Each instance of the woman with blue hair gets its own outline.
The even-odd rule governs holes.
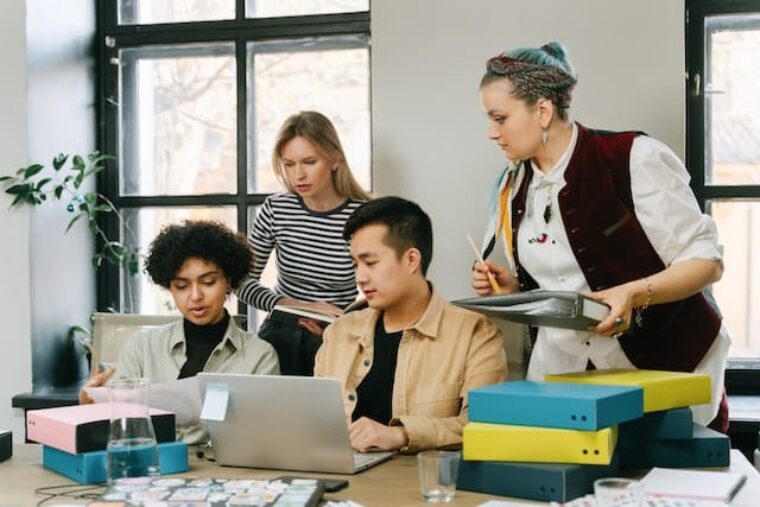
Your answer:
[[[483,244],[483,258],[487,259],[498,243],[503,243],[508,266],[502,266],[487,260],[474,266],[472,277],[474,289],[482,296],[493,292],[488,276],[493,276],[504,293],[537,289],[581,291],[611,306],[610,316],[588,331],[539,328],[526,376],[540,381],[544,375],[598,368],[632,368],[703,372],[712,376],[713,402],[694,408],[694,420],[725,432],[728,425],[728,408],[723,387],[725,363],[730,342],[719,313],[706,288],[722,276],[722,253],[713,219],[702,213],[688,184],[689,176],[680,159],[666,146],[640,132],[614,132],[593,130],[569,119],[569,108],[577,77],[562,44],[553,41],[539,48],[516,49],[489,59],[480,86],[481,103],[489,121],[488,137],[499,145],[508,161],[494,183],[489,208],[489,223]]]

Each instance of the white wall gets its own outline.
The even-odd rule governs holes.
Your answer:
[[[373,187],[377,196],[395,194],[417,201],[431,216],[434,224],[435,250],[430,276],[449,299],[470,295],[469,270],[474,257],[465,238],[469,232],[479,245],[485,224],[485,201],[492,179],[504,162],[501,153],[486,137],[486,121],[479,104],[478,87],[487,59],[506,49],[525,46],[534,47],[555,39],[564,43],[580,77],[571,112],[573,118],[590,127],[614,130],[641,130],[668,143],[680,156],[684,154],[684,0],[461,0],[377,0],[372,3],[372,24]],[[519,362],[520,341],[513,339],[508,349],[510,360]]]
[[[659,138],[684,155],[684,0],[473,0],[377,0],[372,3],[373,184],[377,195],[397,194],[417,201],[432,217],[435,229],[435,251],[431,277],[449,298],[470,294],[469,271],[473,256],[464,236],[469,232],[478,244],[483,231],[487,189],[503,161],[501,152],[486,138],[486,121],[479,104],[478,87],[487,59],[506,49],[521,46],[537,46],[554,39],[564,43],[580,77],[570,115],[587,126],[614,130],[637,129]]]
[[[29,216],[26,210],[8,211],[9,201],[3,193],[0,199],[0,318],[2,325],[0,332],[0,417],[0,429],[13,429],[15,441],[23,441],[24,432],[23,419],[20,410],[11,408],[11,398],[15,394],[31,390],[30,304],[29,261]],[[26,114],[26,75],[25,4],[22,0],[0,1],[0,98],[0,174],[4,175],[27,163]]]

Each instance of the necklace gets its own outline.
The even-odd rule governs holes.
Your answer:
[[[542,244],[546,243],[549,238],[547,228],[553,216],[552,191],[554,183],[542,179],[534,189],[534,194],[528,202],[527,216],[533,217],[533,207],[535,200],[539,197],[539,192],[543,191],[544,201],[544,207],[542,215],[543,221],[537,228],[544,230],[536,236],[528,239],[528,243],[532,243]]]

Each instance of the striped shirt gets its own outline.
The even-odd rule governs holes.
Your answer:
[[[326,301],[342,308],[353,302],[357,295],[354,271],[347,244],[342,235],[345,222],[362,201],[348,199],[336,209],[324,212],[319,212],[308,209],[300,197],[291,193],[281,193],[268,196],[259,210],[249,236],[249,240],[255,255],[253,270],[241,284],[237,292],[239,299],[260,310],[271,311],[279,297],[286,296],[305,301]],[[272,250],[276,250],[277,284],[271,289],[261,286],[260,278]]]

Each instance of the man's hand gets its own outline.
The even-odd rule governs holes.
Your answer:
[[[89,387],[99,387],[104,385],[116,371],[114,367],[109,367],[109,368],[90,377],[83,385],[79,392],[79,404],[90,404],[94,403],[87,393],[85,389]]]
[[[349,437],[352,448],[360,452],[366,452],[375,450],[386,451],[396,450],[400,449],[408,444],[408,438],[403,426],[386,426],[366,417],[362,417],[349,425]]]

